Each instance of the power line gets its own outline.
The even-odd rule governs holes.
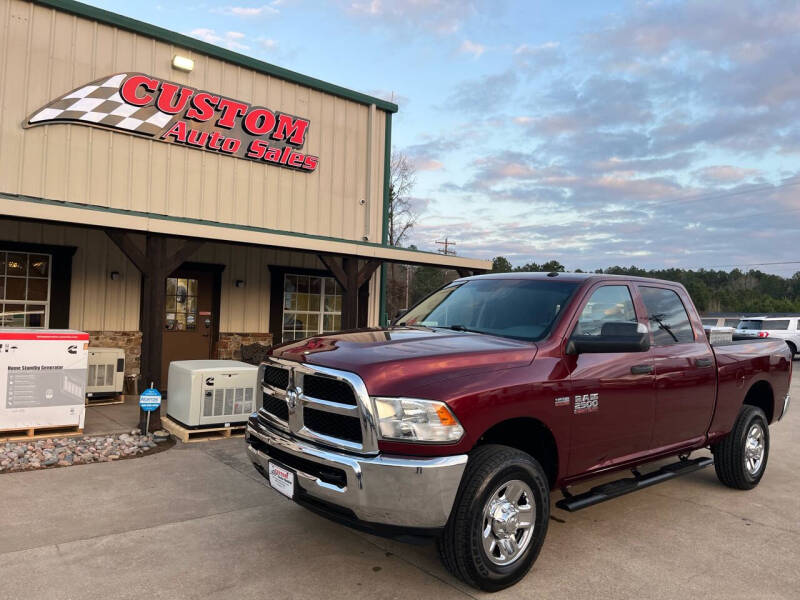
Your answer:
[[[742,263],[738,264],[716,265],[707,266],[702,268],[710,269],[712,268],[743,267],[768,266],[800,264],[800,261],[777,261],[775,262],[768,262],[756,263],[744,264]]]
[[[800,208],[795,209],[790,209],[783,211],[779,211],[775,212],[771,211],[763,211],[739,215],[733,216],[714,218],[716,219],[704,219],[698,222],[702,224],[707,224],[733,220],[743,219],[755,217],[770,216],[778,216],[800,212]]]
[[[765,191],[771,191],[785,188],[800,185],[800,176],[796,176],[782,183],[773,185],[767,184],[761,186],[744,189],[707,194],[703,194],[681,198],[676,198],[660,200],[656,201],[651,205],[678,204],[706,200],[712,200],[755,193]]]

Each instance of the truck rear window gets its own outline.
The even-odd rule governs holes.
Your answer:
[[[449,285],[435,292],[410,310],[396,325],[419,326],[469,331],[531,341],[543,339],[549,332],[579,284],[574,282],[504,279],[478,279]]]

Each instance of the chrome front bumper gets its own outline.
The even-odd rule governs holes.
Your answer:
[[[783,409],[779,418],[780,421],[786,414],[788,410],[790,402],[790,395],[787,391],[786,397],[785,395],[783,406]]]
[[[270,459],[282,463],[289,462],[271,458],[264,452],[254,447],[251,438],[256,438],[265,444],[298,459],[299,466],[305,461],[344,471],[347,483],[341,487],[328,483],[292,464],[283,464],[296,472],[295,485],[315,499],[350,510],[358,520],[368,523],[423,529],[443,527],[448,520],[467,460],[467,454],[434,458],[381,455],[364,457],[331,450],[292,437],[259,421],[257,417],[251,416],[246,433],[249,458],[266,473]]]

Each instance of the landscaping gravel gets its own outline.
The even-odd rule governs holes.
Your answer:
[[[51,467],[114,461],[119,459],[141,455],[153,450],[161,442],[166,440],[162,437],[153,438],[153,434],[141,435],[140,430],[136,429],[129,433],[92,436],[51,438],[0,443],[0,473],[24,471]]]

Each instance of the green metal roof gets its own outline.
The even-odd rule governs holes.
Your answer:
[[[398,108],[396,104],[339,86],[286,69],[201,41],[191,37],[105,10],[71,0],[31,0],[35,3],[159,40],[172,45],[185,48],[262,73],[362,104],[369,105],[374,104],[379,108],[390,113],[397,112]]]

